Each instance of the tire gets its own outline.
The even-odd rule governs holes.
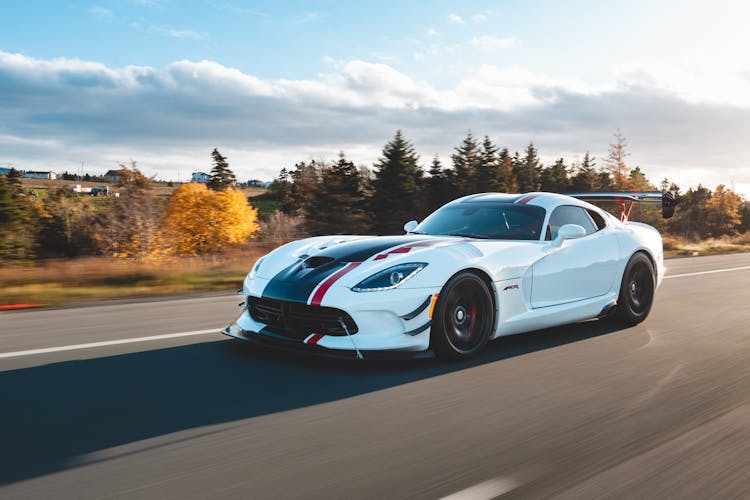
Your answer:
[[[653,302],[656,284],[655,279],[654,267],[650,260],[644,253],[638,252],[630,258],[624,272],[617,303],[617,309],[613,319],[618,323],[629,326],[639,324],[649,315]]]
[[[461,272],[452,277],[443,288],[438,298],[432,319],[431,338],[431,346],[439,358],[456,360],[469,358],[482,350],[488,341],[494,325],[495,313],[491,292],[486,283],[476,274],[469,272]]]

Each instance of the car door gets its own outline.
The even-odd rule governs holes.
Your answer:
[[[588,299],[606,294],[612,287],[615,278],[619,248],[616,236],[612,230],[607,227],[602,217],[597,217],[598,224],[584,208],[570,205],[557,206],[550,215],[545,235],[549,241],[556,239],[558,229],[564,224],[578,224],[586,230],[586,236],[577,239],[567,240],[557,247],[550,245],[549,253],[532,265],[532,281],[531,304],[533,308],[544,307]]]

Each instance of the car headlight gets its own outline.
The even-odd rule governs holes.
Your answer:
[[[365,279],[351,289],[356,292],[368,292],[389,290],[399,286],[411,278],[428,265],[426,263],[407,263],[394,266],[381,271]]]
[[[261,257],[261,258],[257,260],[253,267],[248,275],[248,279],[254,279],[255,276],[262,263],[265,258],[266,257]]]

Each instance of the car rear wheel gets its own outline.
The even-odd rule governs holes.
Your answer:
[[[495,313],[491,293],[486,283],[476,274],[469,272],[462,272],[451,278],[443,288],[438,297],[432,319],[431,344],[437,356],[446,359],[464,359],[472,356],[481,350],[487,343],[493,327]]]
[[[626,266],[617,303],[617,308],[614,318],[619,323],[631,326],[639,323],[646,319],[652,307],[655,289],[655,276],[653,264],[645,254],[639,252],[633,255]]]

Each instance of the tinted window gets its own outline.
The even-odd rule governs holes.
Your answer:
[[[606,227],[606,222],[602,215],[595,211],[587,208],[587,212],[591,217],[595,224],[597,228],[597,230],[600,230]]]
[[[530,205],[519,205],[496,202],[474,202],[472,203],[459,203],[446,206],[438,210],[425,219],[414,232],[423,234],[463,236],[490,239],[529,240],[537,240],[540,236],[546,211],[541,207]]]
[[[549,224],[547,230],[546,239],[550,240],[556,238],[560,227],[566,224],[575,224],[584,228],[587,235],[596,232],[597,228],[588,213],[582,208],[574,206],[560,206],[555,208],[550,216]]]

